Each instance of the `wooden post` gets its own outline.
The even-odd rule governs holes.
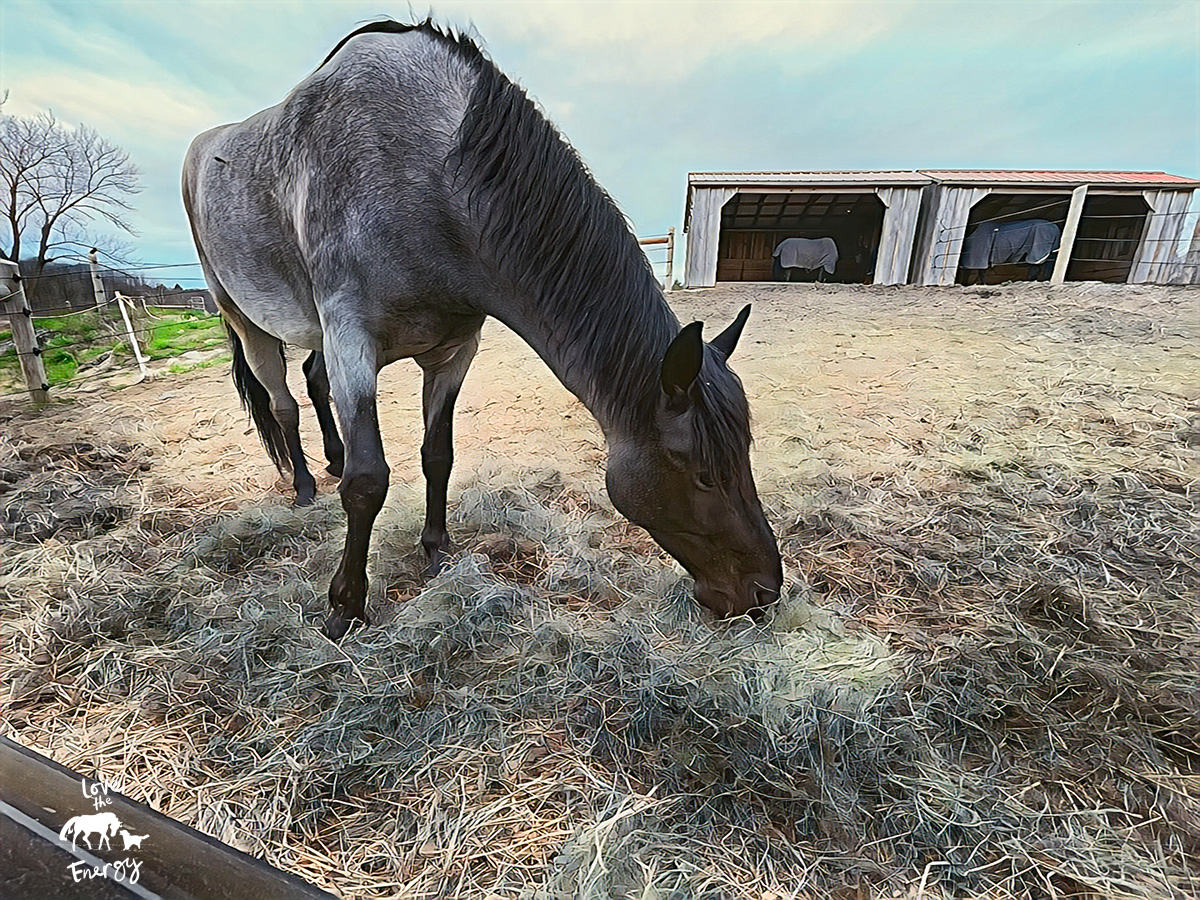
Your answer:
[[[666,273],[663,284],[664,291],[669,291],[671,283],[673,266],[674,240],[674,227],[670,227],[667,237],[644,238],[637,240],[640,246],[666,245],[668,254],[666,264]]]
[[[1066,220],[1064,227],[1057,258],[1050,281],[1051,284],[1064,284],[1066,271],[1069,264],[1087,191],[1087,184],[1080,186],[1073,190]]]
[[[89,265],[95,301],[95,306],[98,312],[105,302],[105,295],[103,285],[98,270],[98,256],[96,248],[92,248],[88,253]]]
[[[14,262],[0,258],[0,309],[7,314],[23,375],[33,402],[40,407],[49,401],[48,388],[44,366],[32,319],[32,312],[27,302],[20,281],[19,266]]]
[[[96,248],[92,248],[88,254],[90,271],[95,303],[96,324],[110,335],[119,339],[120,335],[120,329],[115,320],[105,315],[105,308],[107,304],[104,288],[98,267],[98,256]]]
[[[667,257],[666,266],[666,275],[664,281],[664,291],[671,291],[673,284],[673,261],[675,249],[675,229],[672,225],[668,231]]]

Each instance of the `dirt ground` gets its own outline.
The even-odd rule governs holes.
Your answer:
[[[1156,464],[1180,472],[1192,465],[1200,397],[1200,294],[1195,288],[1088,284],[1053,287],[1043,284],[972,288],[741,284],[674,292],[669,299],[681,321],[704,320],[709,336],[725,326],[744,302],[753,304],[752,316],[733,362],[750,398],[754,423],[756,473],[764,493],[825,476],[883,475],[904,468],[936,476],[939,470],[976,459],[983,466],[994,454],[1023,454],[1072,469],[1145,464],[1147,450]],[[25,400],[0,401],[0,415],[11,438],[24,441],[70,431],[153,446],[155,477],[188,489],[203,506],[228,507],[290,488],[277,479],[240,406],[223,365],[114,390],[76,393],[42,413],[30,416]],[[527,345],[498,323],[490,322],[457,406],[455,483],[484,465],[552,466],[594,488],[602,484],[603,437],[585,408],[561,386]],[[394,483],[420,483],[420,374],[415,364],[402,360],[381,375],[380,418]],[[302,409],[304,438],[315,472],[323,468],[319,436],[294,355],[290,376]]]
[[[334,479],[319,475],[320,502],[297,512],[246,418],[223,363],[118,389],[95,380],[36,412],[21,398],[0,404],[0,730],[70,767],[105,772],[153,807],[346,896],[708,900],[732,898],[1069,897],[1184,900],[1196,896],[1200,792],[1196,663],[1200,450],[1200,288],[1086,284],[934,288],[745,284],[668,295],[681,321],[703,320],[711,337],[748,301],[754,309],[733,361],[753,409],[754,471],[792,582],[764,626],[716,623],[696,610],[665,555],[603,500],[603,438],[590,416],[519,338],[490,322],[458,404],[450,537],[468,551],[426,589],[414,545],[421,511],[419,370],[401,362],[383,373],[379,411],[394,485],[373,541],[370,608],[374,623],[335,646],[316,633],[342,534]],[[296,355],[290,369],[314,473],[325,465]]]

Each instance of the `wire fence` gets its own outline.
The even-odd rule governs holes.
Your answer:
[[[1110,264],[1109,274],[1118,273],[1121,268],[1148,265],[1168,270],[1167,281],[1177,281],[1193,277],[1200,264],[1200,259],[1190,258],[1198,213],[1186,210],[1138,213],[1085,213],[1080,216],[1074,246],[1088,248],[1094,255],[1088,256],[1072,253],[1070,262]],[[1026,221],[1034,217],[1062,227],[1066,222],[1070,198],[1061,198],[1044,204],[952,225],[939,222],[931,260],[934,269],[947,269],[956,264],[964,240],[977,229],[989,223]],[[1061,207],[1061,215],[1053,216],[1033,214]],[[1128,233],[1121,234],[1114,223],[1126,222]],[[1155,229],[1155,223],[1160,220],[1168,227]]]
[[[25,312],[35,323],[35,346],[32,350],[22,351],[15,348],[0,354],[0,360],[36,356],[46,357],[64,353],[76,357],[89,349],[103,347],[112,353],[132,340],[140,345],[155,334],[165,320],[149,311],[156,308],[181,310],[192,313],[188,319],[197,323],[221,318],[193,305],[197,295],[203,300],[207,287],[183,288],[182,281],[195,281],[204,284],[200,263],[148,263],[126,266],[104,251],[99,251],[114,260],[114,265],[97,263],[82,257],[63,257],[74,268],[22,277],[23,283],[62,278],[87,279],[87,291],[92,291],[91,276],[94,271],[102,278],[149,286],[141,275],[147,271],[196,270],[195,276],[174,277],[180,290],[156,290],[149,296],[127,297],[119,291],[107,292],[102,300],[79,306],[57,306],[34,310],[27,307]],[[137,307],[145,317],[154,321],[134,326],[118,328],[119,318],[110,323],[107,329],[96,326],[98,333],[82,339],[59,343],[36,328],[38,320],[58,321],[78,317],[83,320],[90,316],[100,317],[121,300]],[[639,243],[658,276],[670,287],[669,280],[673,275],[674,229],[666,233],[639,237]],[[102,352],[92,359],[77,363],[76,371],[71,377],[54,379],[46,388],[60,390],[95,376],[96,359],[104,359]],[[0,401],[28,396],[27,389],[0,395]],[[171,302],[179,298],[187,298],[188,303]]]
[[[652,268],[666,290],[670,290],[674,279],[675,229],[671,228],[665,233],[642,236],[637,239],[642,251],[649,261]]]
[[[23,313],[34,322],[34,347],[30,350],[21,350],[15,346],[0,355],[0,359],[20,359],[41,356],[44,363],[69,357],[76,365],[70,377],[48,377],[43,389],[61,389],[94,377],[100,361],[131,343],[137,345],[132,357],[141,365],[141,346],[149,343],[164,326],[183,320],[198,325],[221,318],[203,308],[207,288],[182,288],[182,281],[204,280],[199,275],[176,280],[178,290],[153,289],[140,275],[147,270],[200,269],[200,263],[151,263],[132,266],[93,264],[86,260],[78,260],[80,267],[20,278],[22,284],[48,279],[71,277],[88,282],[87,290],[92,290],[91,277],[93,272],[102,278],[153,290],[148,296],[125,296],[121,291],[105,292],[105,297],[86,305],[73,305],[31,309],[27,299]],[[63,343],[55,339],[53,326],[46,331],[37,327],[38,322],[58,322],[76,317],[93,334]],[[122,313],[133,311],[153,321],[132,323],[112,314],[110,307],[127,305]],[[172,319],[150,312],[154,308],[174,310],[187,314],[185,319]],[[0,401],[28,396],[29,389],[0,394]],[[90,349],[101,349],[92,359],[77,359]],[[105,375],[113,374],[111,368],[106,367]]]

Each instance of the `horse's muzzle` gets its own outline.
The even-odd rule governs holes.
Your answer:
[[[779,598],[782,586],[782,572],[775,574],[757,573],[742,578],[738,590],[731,590],[726,587],[698,581],[695,590],[695,597],[698,603],[722,617],[731,617],[759,612]]]

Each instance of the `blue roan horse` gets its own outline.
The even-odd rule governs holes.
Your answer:
[[[426,23],[410,26],[384,20],[350,34],[283,102],[240,123],[212,129],[195,139],[184,162],[183,195],[205,275],[233,338],[235,382],[276,462],[290,462],[299,503],[311,502],[315,490],[300,447],[297,404],[286,387],[282,341],[321,352],[305,365],[335,472],[342,452],[323,389],[325,369],[346,444],[340,492],[349,523],[343,556],[331,583],[326,635],[338,640],[356,619],[365,621],[366,561],[370,532],[389,484],[376,411],[377,372],[393,360],[413,357],[423,369],[425,435],[421,453],[428,497],[422,543],[435,572],[449,549],[445,521],[446,492],[452,461],[451,412],[487,316],[494,316],[525,339],[600,422],[608,441],[607,490],[617,510],[645,529],[696,578],[696,600],[720,614],[741,614],[774,601],[782,584],[780,554],[759,502],[749,465],[749,411],[740,382],[727,366],[749,310],[708,344],[697,321],[681,329],[619,210],[533,103],[467,40]]]

